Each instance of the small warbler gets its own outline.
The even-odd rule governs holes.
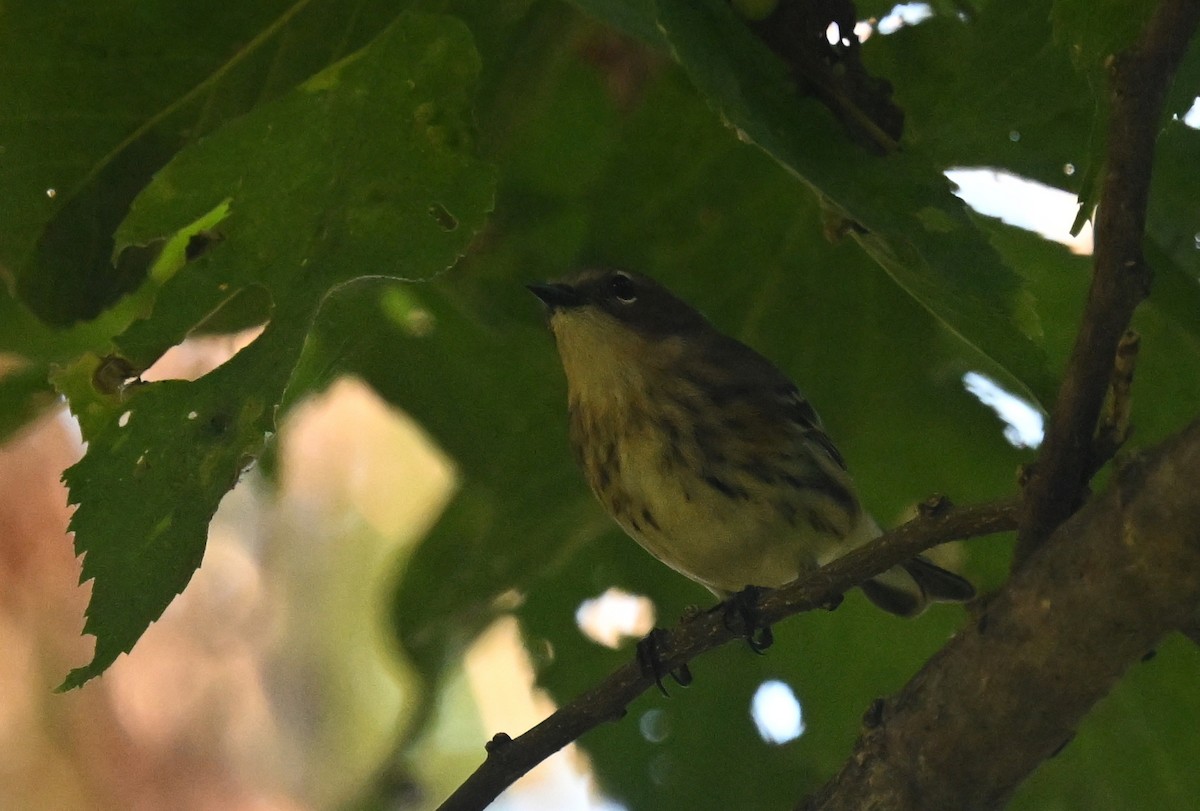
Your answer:
[[[571,446],[590,486],[606,510],[629,535],[660,561],[725,598],[749,586],[777,588],[882,534],[878,526],[862,507],[844,460],[824,430],[817,413],[793,383],[768,360],[740,342],[719,332],[706,318],[654,280],[622,270],[587,270],[557,282],[528,286],[548,308],[549,321],[567,378]],[[917,615],[929,601],[967,601],[975,594],[970,582],[917,556],[861,585],[869,600],[893,614]]]

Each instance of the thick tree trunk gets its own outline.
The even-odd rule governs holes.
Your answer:
[[[800,807],[814,811],[989,809],[1003,806],[1026,776],[1070,741],[1080,721],[1131,665],[1135,665],[1170,632],[1195,626],[1200,588],[1200,426],[1199,419],[1180,435],[1122,465],[1107,490],[1053,533],[986,608],[977,623],[961,632],[897,694],[873,709],[852,754],[835,777]]]

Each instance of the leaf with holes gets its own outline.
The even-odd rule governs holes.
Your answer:
[[[241,291],[260,290],[269,298],[269,321],[262,335],[227,363],[198,380],[113,385],[105,371],[115,362],[88,355],[54,376],[82,425],[89,452],[65,477],[78,508],[72,520],[78,552],[85,555],[83,577],[95,580],[85,630],[98,638],[94,660],[71,673],[63,687],[78,686],[99,673],[130,647],[188,581],[203,555],[207,525],[220,500],[264,446],[317,311],[330,291],[365,276],[427,279],[452,264],[482,223],[494,192],[493,170],[471,157],[470,95],[479,67],[468,29],[450,18],[405,14],[367,46],[310,79],[292,92],[227,125],[179,154],[137,198],[116,236],[117,251],[167,242],[205,222],[204,251],[185,250],[186,265],[162,282],[151,318],[136,322],[116,340],[121,367],[136,374]]]
[[[261,104],[279,98],[309,76],[368,43],[395,17],[397,4],[388,0],[267,0],[223,6],[203,0],[126,0],[114,3],[46,3],[41,0],[5,0],[0,31],[0,197],[0,273],[24,309],[53,326],[86,325],[143,281],[149,256],[132,253],[116,268],[111,262],[113,234],[135,196],[180,148]]]

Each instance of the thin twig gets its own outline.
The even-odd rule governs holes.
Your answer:
[[[1079,505],[1090,466],[1093,437],[1119,340],[1129,326],[1134,309],[1149,293],[1152,276],[1143,256],[1142,245],[1155,143],[1160,129],[1165,95],[1200,18],[1200,3],[1195,0],[1162,0],[1134,45],[1111,60],[1110,114],[1105,172],[1095,230],[1094,273],[1082,320],[1051,417],[1044,449],[1026,491],[1020,531],[1013,564],[1018,568]]]
[[[780,589],[763,593],[754,607],[763,622],[771,625],[789,616],[835,603],[841,595],[854,586],[929,548],[945,542],[1015,529],[1018,509],[1016,499],[994,503],[960,508],[940,505],[823,568]],[[439,811],[478,811],[490,804],[502,791],[544,759],[598,725],[621,718],[630,702],[655,684],[653,676],[644,672],[635,661],[620,667],[599,684],[563,706],[544,721],[513,740],[501,732],[488,744],[486,761],[439,807]],[[702,612],[663,634],[656,647],[663,672],[676,670],[701,654],[738,637],[719,612]]]

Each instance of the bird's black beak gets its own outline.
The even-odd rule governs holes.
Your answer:
[[[574,288],[568,285],[559,283],[527,284],[528,289],[535,295],[552,311],[556,309],[578,307],[585,303],[584,297]]]

